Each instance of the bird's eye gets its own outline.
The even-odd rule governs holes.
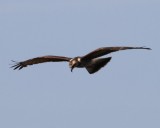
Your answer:
[[[74,60],[73,59],[72,64],[75,64],[77,62]]]

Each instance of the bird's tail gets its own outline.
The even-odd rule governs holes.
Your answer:
[[[91,63],[85,67],[87,71],[91,74],[95,73],[96,72],[106,65],[111,59],[111,57],[107,57],[109,58],[103,58],[93,59]]]

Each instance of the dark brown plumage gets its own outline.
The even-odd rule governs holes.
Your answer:
[[[60,62],[65,61],[69,62],[69,65],[71,69],[71,72],[75,67],[79,68],[83,68],[85,67],[90,74],[92,74],[96,72],[106,65],[111,59],[111,57],[105,58],[97,58],[107,54],[121,50],[134,49],[142,49],[151,50],[150,48],[142,47],[101,47],[103,48],[99,48],[81,57],[77,57],[73,58],[61,56],[46,56],[38,57],[31,59],[19,62],[18,62],[14,65],[12,67],[15,71],[15,69],[19,69],[19,70],[23,68],[28,66],[29,65],[37,64],[47,62]]]
[[[23,68],[28,66],[29,65],[37,64],[47,62],[59,62],[64,61],[68,61],[72,58],[57,56],[41,56],[43,57],[38,57],[27,60],[22,62],[18,62],[16,65],[12,66],[14,69],[15,71],[15,69],[19,69],[19,70]]]

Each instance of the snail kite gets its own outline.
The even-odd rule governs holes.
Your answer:
[[[17,69],[21,69],[28,66],[29,65],[37,64],[47,62],[65,62],[63,61],[69,62],[69,67],[71,68],[71,72],[75,67],[80,68],[86,68],[87,71],[91,74],[92,74],[98,71],[103,67],[110,61],[112,57],[102,58],[98,58],[100,57],[107,54],[118,51],[122,50],[133,49],[142,49],[151,50],[150,48],[142,47],[101,47],[83,56],[78,56],[73,58],[69,57],[59,56],[44,56],[38,57],[23,61],[19,62],[15,62],[15,65],[12,66],[12,68]]]

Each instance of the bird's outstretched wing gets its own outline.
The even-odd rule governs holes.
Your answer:
[[[88,60],[96,58],[110,53],[113,52],[119,51],[120,50],[135,49],[143,49],[152,50],[150,48],[142,47],[101,47],[103,48],[99,48],[93,51],[82,57],[82,60]]]
[[[29,65],[37,64],[47,62],[54,62],[69,61],[71,58],[72,60],[72,58],[60,56],[41,56],[43,57],[38,57],[27,60],[20,62],[16,62],[17,63],[10,68],[14,68],[14,70],[16,69],[20,69],[19,70],[23,68],[28,66]],[[12,61],[14,62],[16,61]]]

